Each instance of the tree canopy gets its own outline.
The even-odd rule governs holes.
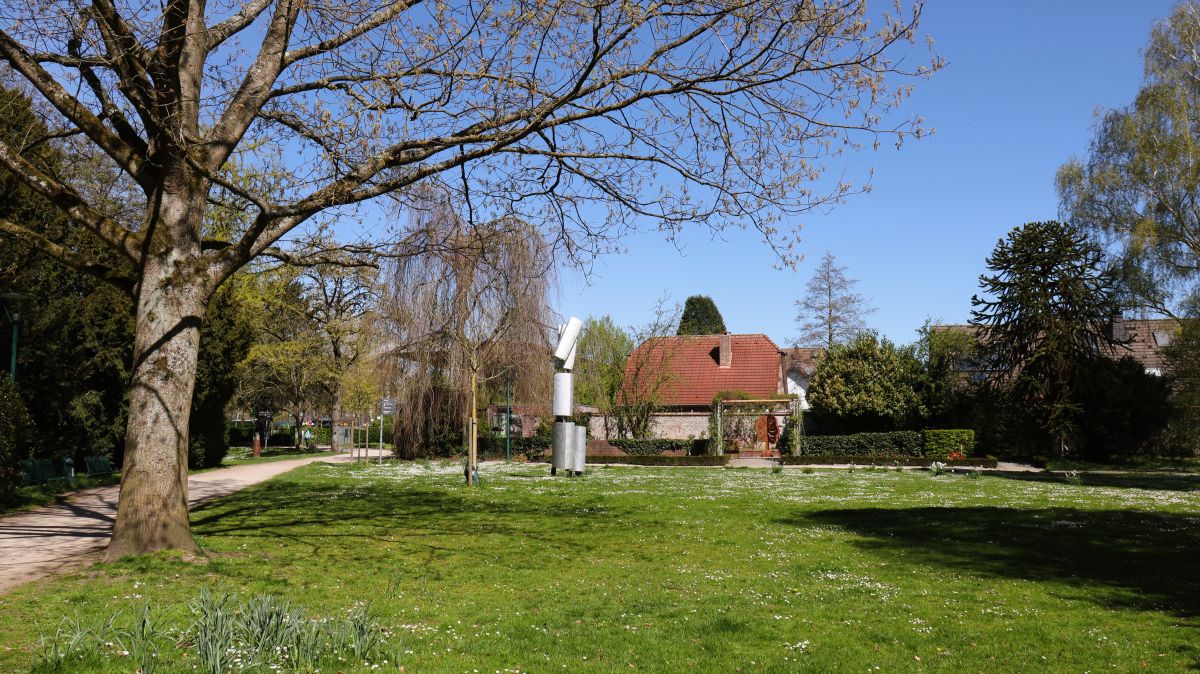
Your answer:
[[[1196,293],[1200,270],[1200,57],[1200,3],[1189,0],[1176,4],[1169,17],[1154,25],[1144,56],[1145,79],[1132,104],[1106,112],[1099,121],[1085,161],[1071,160],[1059,170],[1056,181],[1063,208],[1072,223],[1111,241],[1121,253],[1125,285],[1139,305],[1166,312],[1188,311],[1185,302]]]
[[[1028,223],[1011,231],[1005,239],[1000,240],[986,262],[990,274],[980,275],[980,286],[985,296],[974,296],[971,323],[979,328],[979,339],[985,351],[986,365],[996,383],[1010,386],[1019,401],[1034,413],[1043,430],[1053,439],[1052,452],[1072,446],[1079,433],[1079,421],[1084,412],[1080,402],[1080,379],[1086,367],[1101,357],[1101,348],[1111,343],[1110,324],[1120,311],[1115,274],[1105,266],[1103,250],[1076,227],[1056,221]]]
[[[849,344],[835,344],[818,360],[807,395],[820,428],[825,432],[848,432],[902,430],[920,421],[925,411],[917,389],[919,366],[911,348],[900,347],[871,331],[860,332]]]
[[[806,295],[796,302],[797,312],[796,318],[800,331],[796,344],[802,346],[822,346],[828,349],[837,344],[851,341],[866,328],[865,316],[875,311],[868,306],[867,299],[853,290],[859,281],[846,276],[846,266],[838,266],[833,255],[827,251],[806,286]]]
[[[676,335],[700,335],[721,334],[727,332],[723,318],[714,301],[708,295],[694,295],[687,298],[685,302]]]

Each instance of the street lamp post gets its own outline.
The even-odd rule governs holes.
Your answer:
[[[15,383],[16,379],[17,353],[21,319],[21,315],[19,310],[21,301],[32,298],[31,295],[20,293],[0,293],[0,299],[3,303],[4,311],[11,325],[12,334],[10,353],[10,365],[9,369],[10,379]],[[9,310],[10,302],[15,309]]]

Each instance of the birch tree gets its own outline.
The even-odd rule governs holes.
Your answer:
[[[200,320],[213,290],[259,255],[287,256],[279,241],[323,213],[335,216],[385,194],[401,201],[415,184],[439,182],[471,194],[478,223],[511,217],[545,226],[546,237],[566,259],[576,261],[619,247],[622,235],[645,225],[673,236],[690,224],[755,231],[784,263],[793,261],[795,215],[836,202],[858,188],[824,172],[828,159],[844,151],[922,134],[922,121],[896,112],[914,80],[941,66],[939,58],[902,60],[922,9],[869,12],[865,0],[821,4],[761,0],[640,3],[460,0],[41,0],[0,6],[0,57],[16,79],[44,103],[49,133],[0,146],[0,165],[116,250],[129,270],[114,269],[8,219],[0,223],[5,236],[22,237],[49,255],[128,290],[135,300],[136,323],[123,484],[108,559],[165,548],[196,551],[187,518],[186,451]],[[131,218],[90,196],[77,171],[57,171],[39,160],[38,147],[83,143],[120,171],[137,214]],[[240,216],[226,236],[205,238],[202,222],[215,210]]]

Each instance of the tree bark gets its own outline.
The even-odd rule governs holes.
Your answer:
[[[188,515],[188,453],[189,419],[198,357],[199,331],[208,298],[207,280],[192,263],[185,246],[168,246],[148,253],[137,295],[134,356],[131,380],[126,443],[117,516],[112,537],[104,556],[107,560],[164,549],[178,549],[196,554],[199,550],[191,536]]]
[[[340,417],[341,409],[341,399],[342,393],[340,385],[335,384],[332,391],[332,403],[330,416],[331,444],[331,451],[336,454],[340,449],[340,444],[338,434],[338,421]]]

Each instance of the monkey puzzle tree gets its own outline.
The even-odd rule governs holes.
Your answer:
[[[911,69],[892,56],[898,45],[912,41],[920,11],[868,13],[864,0],[827,4],[785,2],[543,3],[396,0],[165,0],[156,4],[133,0],[51,0],[0,7],[0,57],[46,105],[49,133],[0,146],[0,164],[121,254],[132,273],[111,269],[5,219],[0,230],[34,243],[51,256],[131,290],[136,315],[126,455],[118,514],[107,558],[171,547],[195,551],[187,518],[186,443],[201,316],[215,288],[255,257],[271,253],[289,232],[323,212],[342,213],[359,203],[387,195],[401,200],[419,182],[452,183],[479,223],[506,217],[547,225],[546,238],[573,261],[612,249],[620,235],[648,217],[669,234],[690,223],[755,229],[787,261],[794,238],[776,228],[778,218],[835,202],[854,189],[841,180],[824,180],[823,159],[885,134],[900,140],[921,132],[920,121],[890,116],[911,88],[910,79],[940,66],[940,59]],[[128,219],[81,187],[76,175],[39,163],[38,147],[64,142],[87,142],[123,174],[127,193],[141,205],[140,217]],[[239,226],[207,240],[202,225],[213,210],[234,213]]]
[[[1079,389],[1087,367],[1101,357],[1101,348],[1112,343],[1108,329],[1113,315],[1119,312],[1115,275],[1103,265],[1103,250],[1073,226],[1054,221],[1028,223],[1011,231],[1005,239],[1000,240],[986,262],[992,274],[979,277],[985,297],[974,296],[971,323],[979,328],[979,341],[994,384],[1010,386],[1017,399],[1033,414],[1053,442],[1052,450],[1057,454],[1072,446],[1079,433],[1079,422],[1083,413]]]

